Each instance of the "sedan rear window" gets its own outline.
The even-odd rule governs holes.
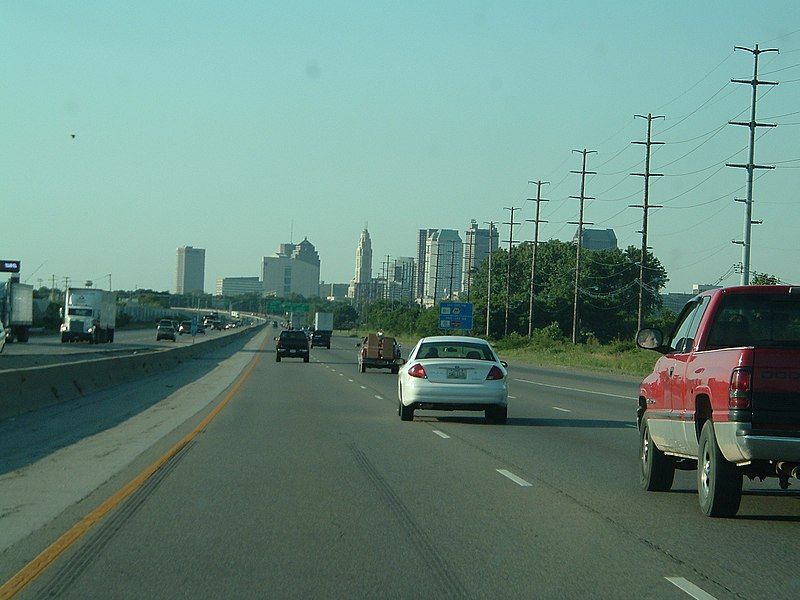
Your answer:
[[[421,345],[416,355],[416,359],[469,359],[495,361],[495,356],[488,345],[472,342],[426,342]]]

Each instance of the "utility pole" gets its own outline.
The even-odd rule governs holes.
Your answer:
[[[644,285],[645,265],[648,247],[648,214],[650,209],[662,208],[662,205],[649,205],[649,183],[650,177],[660,177],[664,174],[650,172],[651,146],[665,144],[660,141],[651,141],[651,128],[653,119],[666,118],[663,116],[654,116],[649,112],[647,116],[636,114],[635,118],[647,119],[647,141],[633,141],[632,144],[642,144],[646,146],[645,173],[631,173],[631,175],[644,177],[644,193],[642,205],[631,205],[629,207],[642,208],[643,212],[642,239],[639,278],[639,290],[638,305],[637,330],[642,329],[643,323]]]
[[[596,174],[596,172],[586,171],[586,165],[587,155],[596,152],[585,149],[582,150],[573,150],[573,152],[582,154],[582,167],[581,171],[571,171],[572,173],[581,174],[581,190],[579,196],[570,196],[570,198],[578,199],[580,207],[579,214],[579,222],[570,222],[568,223],[578,225],[576,252],[576,264],[574,290],[572,340],[573,345],[577,343],[578,311],[579,279],[582,244],[583,229],[584,225],[590,225],[594,223],[584,221],[584,201],[596,199],[585,195],[585,179],[587,174]]]
[[[510,221],[502,224],[509,225],[508,258],[506,285],[505,310],[504,335],[508,335],[509,307],[510,307],[510,287],[512,255],[513,242],[517,241],[513,239],[513,231],[515,225],[520,225],[520,223],[514,221],[514,212],[521,209],[520,208],[512,207],[504,207],[504,210],[510,210]]]
[[[537,184],[537,194],[535,200],[536,204],[535,215],[535,219],[528,219],[525,221],[534,223],[534,238],[532,252],[530,286],[529,314],[528,331],[528,337],[532,337],[534,313],[534,304],[535,288],[534,284],[536,257],[537,257],[538,242],[539,224],[548,222],[540,219],[540,208],[541,202],[546,202],[550,200],[541,198],[541,186],[550,183],[539,180],[537,181],[529,181],[528,184]],[[528,200],[534,201],[533,198]]]
[[[465,270],[467,277],[466,287],[467,297],[467,302],[470,302],[471,282],[474,267],[473,262],[473,250],[477,228],[469,230],[471,231],[467,244],[467,260],[466,258],[467,267]]]
[[[752,80],[730,79],[735,83],[748,84],[752,86],[751,117],[749,122],[729,121],[729,124],[744,126],[748,127],[750,131],[749,142],[749,159],[747,164],[740,164],[726,163],[728,167],[743,168],[747,169],[747,195],[745,199],[735,199],[736,202],[745,202],[744,236],[742,241],[733,240],[734,244],[742,245],[742,261],[743,267],[741,281],[741,285],[749,285],[751,241],[751,226],[762,222],[752,220],[753,193],[754,169],[774,169],[774,166],[760,165],[754,164],[755,131],[757,127],[775,127],[777,124],[757,123],[756,118],[756,111],[757,89],[758,85],[777,85],[778,82],[758,80],[758,58],[761,53],[770,52],[780,52],[777,48],[760,49],[757,43],[754,49],[735,45],[735,50],[742,50],[752,53],[754,57],[754,68]]]
[[[437,238],[436,247],[436,265],[434,279],[434,284],[433,305],[435,308],[436,304],[439,281],[439,271],[440,249],[440,242]]]
[[[387,254],[385,263],[383,263],[384,275],[384,300],[389,300],[389,273],[390,255]]]
[[[484,222],[489,225],[490,236],[489,234],[488,260],[487,296],[486,309],[486,336],[488,339],[490,332],[491,287],[492,277],[492,255],[493,251],[492,242],[492,236],[491,234],[494,230],[495,221]]]
[[[450,265],[449,293],[449,299],[452,300],[453,296],[454,275],[455,263],[455,248],[456,242],[452,239],[451,244],[450,258],[451,256]]]

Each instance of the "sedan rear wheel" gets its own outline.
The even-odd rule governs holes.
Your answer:
[[[501,424],[505,424],[507,421],[507,406],[494,406],[485,408],[485,417],[488,422],[492,423]]]
[[[402,404],[402,401],[400,404],[400,416],[402,421],[413,421],[414,410],[412,406],[407,406]]]

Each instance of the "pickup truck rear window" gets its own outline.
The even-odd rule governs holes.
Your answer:
[[[771,347],[800,347],[800,296],[777,294],[732,294],[725,296],[713,322],[707,343],[709,349],[718,348],[748,346]]]
[[[289,339],[290,340],[300,340],[307,341],[307,336],[304,332],[300,331],[284,331],[286,332],[281,332],[280,337],[283,340]]]

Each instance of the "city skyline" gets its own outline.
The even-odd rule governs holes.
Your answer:
[[[648,244],[671,278],[665,291],[686,291],[695,283],[739,283],[735,267],[742,255],[744,205],[733,200],[746,194],[746,172],[725,166],[748,161],[748,130],[727,123],[749,118],[751,89],[730,80],[753,77],[753,56],[733,46],[779,48],[759,59],[759,78],[780,84],[758,87],[757,121],[779,125],[758,130],[754,161],[777,168],[756,172],[753,212],[752,269],[800,282],[793,226],[800,216],[793,194],[800,183],[797,104],[800,100],[799,4],[764,0],[754,12],[750,1],[732,0],[723,11],[711,4],[683,3],[668,7],[637,2],[610,3],[600,13],[589,0],[561,3],[386,5],[340,0],[322,6],[302,0],[287,6],[233,0],[223,5],[200,0],[190,12],[180,5],[150,4],[144,9],[116,0],[65,6],[57,2],[4,2],[5,80],[0,99],[6,110],[0,192],[9,224],[3,235],[3,255],[22,261],[22,281],[106,281],[109,272],[117,289],[173,289],[172,251],[186,239],[176,228],[191,228],[191,244],[208,249],[203,288],[212,290],[218,277],[258,274],[253,265],[288,231],[305,231],[323,257],[322,280],[348,282],[352,276],[352,244],[362,223],[369,221],[376,256],[414,256],[412,237],[423,226],[461,229],[465,218],[503,223],[510,205],[521,208],[516,240],[532,239],[534,180],[543,180],[540,240],[571,240],[578,208],[580,158],[573,150],[597,150],[587,158],[586,196],[585,219],[600,228],[614,228],[620,248],[641,247],[643,184],[644,147],[647,124],[633,115],[664,115],[653,124],[652,171],[665,175],[651,180],[649,225]]]

